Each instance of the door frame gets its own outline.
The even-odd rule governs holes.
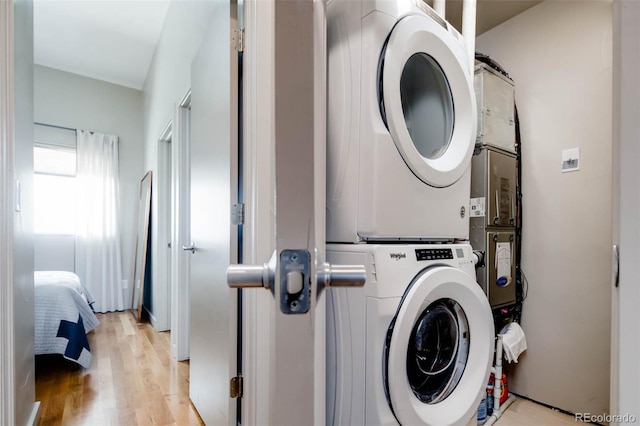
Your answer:
[[[171,294],[170,277],[172,252],[171,247],[171,225],[173,213],[171,209],[171,183],[173,166],[171,162],[173,129],[173,120],[170,120],[165,126],[156,142],[156,171],[152,185],[152,212],[157,213],[152,218],[152,290],[151,294],[152,312],[148,312],[152,324],[156,331],[165,331],[170,330],[171,322]]]
[[[32,154],[33,130],[33,6],[31,1],[8,0],[0,2],[0,340],[3,344],[0,350],[0,424],[15,424],[34,425],[38,422],[40,402],[34,402],[35,384],[33,358],[33,331],[29,324],[33,325],[33,246],[30,214],[32,207],[30,200],[31,192],[32,162],[29,158]]]
[[[13,78],[14,61],[13,46],[13,1],[1,1],[0,6],[0,237],[0,342],[14,342],[14,320],[13,305],[14,291],[12,246],[13,238],[13,152],[14,148],[13,125],[14,121]],[[14,345],[10,344],[2,344],[0,350],[0,381],[0,424],[15,424],[15,393],[14,372],[15,368]]]
[[[613,416],[611,425],[625,423],[623,416],[628,415],[640,420],[640,408],[637,403],[640,396],[640,383],[638,379],[640,372],[640,310],[640,290],[637,284],[640,268],[637,260],[640,255],[640,196],[637,191],[640,175],[637,163],[640,158],[640,149],[638,142],[640,135],[640,124],[637,119],[640,109],[640,54],[638,48],[640,44],[640,4],[632,0],[613,0],[613,155],[613,235],[614,253],[612,281],[611,382],[610,395],[610,412]]]
[[[190,182],[189,167],[189,151],[191,90],[189,89],[180,103],[176,106],[173,119],[168,122],[157,141],[157,171],[156,188],[157,212],[155,224],[156,234],[154,241],[155,258],[154,263],[154,290],[158,293],[154,303],[154,314],[159,311],[160,315],[150,315],[154,327],[159,331],[171,330],[171,353],[179,361],[189,359],[189,255],[181,247],[189,245],[189,186]]]
[[[190,198],[189,194],[190,184],[190,162],[189,158],[191,89],[187,91],[181,102],[177,105],[173,122],[171,152],[172,169],[171,180],[171,274],[170,283],[171,353],[179,361],[189,359],[189,344],[190,340],[189,323],[189,312],[190,254],[181,248],[190,244]]]
[[[247,264],[261,264],[272,255],[275,245],[275,211],[273,178],[275,171],[272,161],[263,161],[274,157],[275,137],[273,130],[273,100],[275,96],[273,44],[275,27],[274,1],[249,0],[244,2],[245,43],[243,58],[243,145],[245,216],[243,228],[243,257]],[[270,291],[243,291],[243,345],[246,349],[243,354],[244,388],[242,418],[246,425],[262,425],[270,414],[270,400],[264,396],[270,394],[270,357],[258,353],[256,348],[270,348],[274,329],[271,323],[275,308]]]

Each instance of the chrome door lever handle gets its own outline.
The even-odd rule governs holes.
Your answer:
[[[244,288],[263,287],[270,290],[274,287],[277,262],[277,252],[274,251],[268,263],[261,265],[248,265],[244,264],[230,265],[227,269],[227,283],[230,288]]]
[[[613,283],[615,288],[619,288],[620,278],[620,264],[619,249],[618,245],[613,245]]]
[[[182,250],[187,251],[191,251],[192,254],[194,254],[197,249],[192,241],[191,244],[188,246],[182,246]]]
[[[318,273],[318,282],[327,287],[363,287],[366,281],[366,270],[364,265],[333,265],[326,262],[320,269]]]

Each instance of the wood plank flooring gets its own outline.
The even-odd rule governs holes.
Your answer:
[[[577,425],[574,417],[555,410],[550,409],[540,404],[522,398],[518,398],[512,403],[495,424],[501,426],[539,426],[541,425],[550,426]]]
[[[176,362],[170,354],[170,334],[156,332],[149,323],[137,324],[131,312],[99,314],[100,326],[88,335],[93,357],[92,366],[86,370],[58,356],[36,356],[36,400],[41,401],[40,426],[66,425],[203,425],[191,404],[188,396],[189,362]],[[497,424],[503,426],[571,425],[576,423],[573,417],[518,397],[515,402],[504,412]]]
[[[175,361],[170,352],[170,334],[156,332],[149,323],[137,324],[131,312],[97,314],[101,324],[88,337],[93,357],[91,368],[85,369],[58,356],[36,356],[36,400],[41,401],[40,425],[202,425],[201,421],[192,407],[188,395],[189,363]]]

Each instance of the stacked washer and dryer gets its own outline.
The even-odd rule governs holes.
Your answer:
[[[469,56],[461,35],[421,0],[330,1],[328,5],[328,56],[327,256],[329,263],[366,265],[367,283],[359,289],[335,289],[327,295],[327,423],[334,425],[460,425],[474,423],[493,359],[494,326],[490,306],[476,279],[471,245],[455,241],[469,241],[470,164],[476,135],[476,108]]]

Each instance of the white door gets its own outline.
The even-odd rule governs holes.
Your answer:
[[[232,57],[230,45],[231,7],[230,2],[216,2],[209,27],[191,66],[191,171],[190,194],[191,238],[190,329],[190,398],[206,425],[236,424],[235,402],[229,396],[229,380],[235,373],[236,360],[235,315],[237,304],[237,290],[230,290],[226,283],[226,268],[231,263],[237,263],[237,235],[231,223],[230,213],[237,194],[237,139],[233,137],[232,120],[238,115],[233,113],[238,91],[232,88],[235,81],[232,77]]]
[[[614,43],[613,74],[614,78],[613,111],[614,146],[613,153],[614,189],[613,229],[614,261],[612,307],[611,414],[617,416],[610,419],[612,424],[634,423],[640,420],[640,325],[640,289],[638,282],[640,275],[640,196],[638,189],[640,182],[640,146],[637,142],[640,138],[640,87],[638,83],[640,78],[640,4],[634,0],[614,0]]]

